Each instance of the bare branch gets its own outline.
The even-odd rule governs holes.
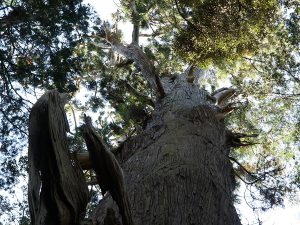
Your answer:
[[[154,90],[156,94],[159,98],[163,98],[165,96],[165,92],[161,83],[159,76],[153,63],[146,55],[137,44],[133,43],[127,46],[123,45],[119,41],[115,39],[111,33],[109,33],[105,36],[107,36],[109,42],[112,46],[112,50],[124,56],[129,59],[134,61],[140,69],[143,76],[148,83],[152,90]]]
[[[229,159],[233,161],[245,172],[252,177],[256,179],[255,180],[250,182],[248,182],[244,179],[236,172],[235,173],[236,176],[241,179],[244,183],[249,184],[253,184],[263,179],[262,178],[262,177],[257,178],[254,174],[248,171],[245,167],[240,164],[242,163],[239,163],[236,159],[232,157],[228,157]]]

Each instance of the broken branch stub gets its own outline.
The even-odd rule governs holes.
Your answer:
[[[226,101],[232,97],[235,93],[236,92],[235,89],[231,88],[223,88],[216,90],[212,95],[216,100],[216,105],[220,106],[225,103],[226,103]]]
[[[85,117],[85,123],[82,127],[85,141],[87,146],[94,171],[95,171],[97,180],[103,194],[108,191],[111,195],[113,199],[117,204],[119,208],[120,213],[122,217],[122,221],[123,225],[133,225],[133,221],[129,201],[122,170],[117,160],[111,151],[107,147],[102,140],[92,125],[90,117]]]
[[[36,103],[31,110],[29,122],[29,149],[28,153],[29,163],[29,176],[28,193],[31,221],[32,225],[39,224],[51,225],[49,224],[70,225],[79,224],[81,218],[84,214],[88,199],[88,191],[82,171],[76,160],[73,160],[69,152],[66,133],[69,129],[68,124],[64,110],[65,96],[58,93],[55,89],[44,94]]]

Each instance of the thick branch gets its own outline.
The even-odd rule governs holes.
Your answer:
[[[121,43],[114,33],[111,32],[108,26],[104,24],[103,29],[103,34],[101,34],[101,37],[105,38],[108,44],[112,45],[111,46],[112,51],[124,56],[125,57],[130,60],[134,61],[139,68],[140,68],[142,75],[145,79],[149,85],[152,90],[155,91],[155,95],[160,98],[162,98],[166,95],[162,85],[158,74],[153,63],[146,55],[138,45],[138,44],[134,42],[127,46]]]
[[[139,46],[133,43],[127,46],[125,46],[116,40],[112,38],[111,40],[107,40],[111,43],[113,50],[129,59],[133,60],[137,65],[140,69],[143,76],[150,86],[152,90],[154,90],[156,94],[159,98],[163,98],[165,96],[165,92],[161,83],[160,79],[156,70],[153,64],[141,49]]]
[[[230,88],[223,88],[216,90],[212,95],[216,100],[216,105],[221,105],[223,104],[234,95],[236,91],[234,89]]]

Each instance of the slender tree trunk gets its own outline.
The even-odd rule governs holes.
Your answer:
[[[217,117],[218,108],[211,102],[211,98],[204,90],[200,90],[197,86],[187,82],[185,76],[178,76],[166,82],[171,86],[165,88],[167,95],[157,105],[154,113],[145,130],[140,135],[130,139],[125,143],[118,156],[123,168],[126,183],[135,224],[152,225],[182,225],[186,224],[203,225],[237,225],[241,224],[233,204],[232,193],[234,189],[234,180],[233,169],[227,155],[229,146],[227,145],[225,125]],[[105,198],[94,213],[94,220],[99,224],[103,224],[104,219],[108,216],[108,208],[112,208],[111,198]]]

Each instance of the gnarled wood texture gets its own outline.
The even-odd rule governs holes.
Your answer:
[[[68,147],[66,133],[69,129],[64,110],[65,96],[54,90],[46,93],[41,97],[33,107],[30,114],[29,135],[29,150],[28,154],[29,160],[29,184],[28,191],[31,221],[33,225],[75,225],[80,223],[80,219],[84,214],[88,199],[88,191],[81,168],[78,165],[75,159],[71,157]]]
[[[88,150],[90,154],[90,159],[92,163],[93,168],[96,174],[97,180],[103,194],[109,191],[113,199],[118,205],[119,211],[122,217],[122,221],[123,225],[134,225],[132,217],[131,210],[126,187],[124,179],[123,172],[118,162],[112,152],[109,151],[99,135],[96,132],[92,125],[90,117],[85,117],[85,123],[83,126],[83,131],[84,137]],[[113,209],[107,208],[106,216],[104,219],[104,224],[107,224],[117,220],[114,215]]]

